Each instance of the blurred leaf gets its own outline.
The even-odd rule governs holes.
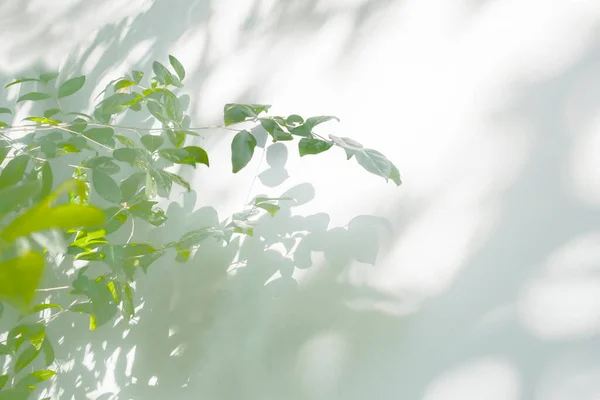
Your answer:
[[[11,149],[11,147],[8,142],[2,139],[0,139],[0,164],[2,164],[9,153]]]
[[[10,347],[5,344],[1,344],[0,342],[0,355],[11,355],[12,353],[12,349],[11,351]],[[0,386],[1,388],[1,384]]]
[[[85,76],[80,76],[68,80],[61,84],[58,91],[58,98],[62,98],[71,95],[75,93],[81,89],[85,83]]]
[[[36,313],[44,310],[53,308],[62,309],[62,306],[58,304],[39,304],[34,306],[30,309],[29,313]]]
[[[106,224],[105,226],[106,234],[109,234],[117,230],[126,222],[128,214],[126,209],[125,211],[119,207],[111,207],[104,210]]]
[[[262,203],[256,204],[256,207],[258,207],[263,209],[268,212],[271,216],[275,216],[278,210],[279,211],[281,207],[277,205],[269,203],[264,202]]]
[[[119,142],[125,146],[130,147],[135,147],[135,143],[130,139],[125,136],[121,135],[116,135],[113,137],[119,141]]]
[[[294,201],[295,203],[295,199],[291,197],[284,197],[274,198],[262,197],[260,196],[255,198],[253,203],[256,205],[257,205],[264,202],[273,201]]]
[[[1,389],[7,384],[9,380],[9,376],[7,375],[1,375],[0,378],[0,389]]]
[[[123,314],[126,319],[130,319],[134,316],[135,312],[135,308],[133,300],[133,290],[129,284],[126,284],[124,288],[123,309]]]
[[[21,379],[17,384],[16,387],[18,389],[20,388],[35,389],[38,384],[44,381],[53,377],[56,373],[55,371],[47,370],[40,370],[29,374]]]
[[[144,172],[137,172],[122,181],[120,185],[121,197],[121,202],[127,202],[133,198],[138,191],[140,186],[144,184],[146,175]]]
[[[145,156],[144,151],[140,149],[128,148],[120,148],[113,151],[113,157],[117,160],[122,162],[126,162],[132,165],[137,167],[144,168],[146,163],[145,162]]]
[[[54,362],[55,358],[55,355],[53,347],[47,337],[46,337],[43,342],[41,347],[41,351],[44,353],[44,359],[45,365],[46,367],[50,365]]]
[[[32,181],[26,182],[20,185],[12,185],[0,190],[0,220],[9,213],[17,211],[19,206],[27,203],[31,199],[39,193],[41,184],[37,179]]]
[[[117,203],[121,200],[121,193],[119,187],[115,181],[106,173],[101,170],[93,170],[92,180],[93,186],[96,191],[101,197],[110,202]]]
[[[178,59],[171,55],[169,55],[169,60],[171,65],[177,74],[180,80],[181,80],[182,82],[185,77],[185,70],[183,66]]]
[[[40,352],[34,347],[28,344],[23,351],[19,354],[16,360],[14,367],[15,373],[18,373],[35,359]]]
[[[106,156],[96,156],[98,157],[93,157],[83,161],[81,165],[86,168],[94,170],[98,170],[104,172],[108,174],[115,174],[120,172],[120,167],[113,160],[113,158]]]
[[[160,84],[165,85],[172,85],[178,87],[182,87],[180,80],[175,76],[163,65],[156,61],[152,64],[153,70],[156,75],[156,77]]]
[[[207,152],[202,148],[197,146],[187,146],[182,149],[186,151],[192,156],[192,157],[196,163],[200,163],[209,166],[209,160]]]
[[[39,79],[33,78],[23,78],[14,81],[6,85],[5,88],[21,83],[28,82],[39,81]]]
[[[171,130],[173,129],[167,129],[166,132],[168,138],[171,143],[177,148],[181,147],[185,140],[186,135],[185,132],[181,131]]]
[[[38,179],[40,179],[42,185],[41,189],[36,198],[36,201],[40,201],[51,193],[53,185],[53,173],[49,162],[44,162],[38,171]]]
[[[133,86],[137,84],[135,81],[127,80],[128,79],[123,79],[119,81],[114,85],[114,90],[117,91],[128,87]]]
[[[44,117],[47,118],[51,118],[52,116],[57,114],[61,112],[60,109],[54,108],[50,108],[52,109],[46,109],[48,110],[44,111]]]
[[[148,151],[153,152],[159,148],[164,143],[164,139],[160,136],[150,135],[149,134],[141,136],[141,141],[144,146]]]
[[[17,103],[24,101],[39,101],[47,99],[51,97],[51,95],[46,93],[35,92],[31,92],[23,95],[18,98]]]
[[[0,107],[0,114],[12,114],[12,111],[9,109],[8,108]]]
[[[162,225],[167,219],[167,217],[163,210],[159,208],[154,209],[154,207],[157,202],[145,200],[132,206],[129,209],[132,215],[143,219],[155,226]]]
[[[164,103],[166,111],[168,118],[178,124],[182,122],[183,116],[183,111],[178,98],[171,91],[165,90],[164,95]]]
[[[5,301],[20,309],[26,309],[33,299],[43,271],[44,265],[44,258],[38,253],[30,250],[29,252],[15,258],[0,262],[0,300]]]
[[[233,173],[237,173],[249,163],[253,155],[257,142],[254,136],[249,131],[245,130],[236,134],[231,144],[232,156],[232,167]]]
[[[109,280],[102,276],[93,280],[83,275],[81,270],[77,277],[73,282],[74,289],[73,294],[84,295],[91,300],[87,303],[80,303],[70,308],[74,311],[89,314],[90,316],[90,330],[94,330],[98,327],[110,321],[117,314],[117,306],[108,287]]]
[[[59,74],[56,72],[52,72],[50,73],[42,73],[40,76],[39,80],[43,83],[47,83],[55,79]]]
[[[154,199],[157,195],[157,184],[154,178],[150,172],[151,171],[146,171],[145,188],[145,198],[148,200]]]
[[[402,183],[399,171],[396,166],[392,164],[391,167],[391,171],[389,177],[397,186],[400,186]]]
[[[333,144],[319,139],[305,137],[300,140],[298,144],[299,151],[300,157],[308,154],[318,154],[328,150],[333,146]]]
[[[255,119],[259,114],[263,112],[267,112],[271,105],[245,104],[239,104],[231,103],[224,106],[224,123],[226,127],[232,124],[245,121],[249,119]]]
[[[143,77],[144,73],[139,71],[134,71],[136,70],[132,71],[132,76],[137,85],[138,85]]]
[[[0,174],[0,190],[10,186],[14,185],[20,181],[23,177],[29,161],[29,156],[25,155],[21,155],[15,157],[8,162]]]
[[[83,132],[82,134],[87,137],[101,144],[111,147],[115,147],[114,134],[114,129],[106,127],[100,128],[91,128]]]
[[[176,174],[166,171],[163,172],[168,175],[172,181],[187,189],[188,193],[191,189],[190,184],[184,179],[180,176]]]
[[[23,119],[26,120],[39,123],[40,124],[54,125],[58,125],[59,123],[59,121],[54,120],[44,117],[27,117]]]

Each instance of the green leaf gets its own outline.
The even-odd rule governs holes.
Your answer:
[[[51,193],[53,185],[53,173],[49,162],[44,162],[38,171],[38,179],[40,179],[42,186],[40,191],[36,198],[36,201],[40,201]]]
[[[164,138],[160,136],[150,135],[149,134],[141,136],[141,141],[144,146],[148,151],[153,152],[159,148],[160,147],[161,147],[164,142]]]
[[[58,304],[40,304],[33,306],[29,312],[30,313],[36,313],[44,310],[53,308],[62,309],[62,306]]]
[[[158,103],[152,101],[148,101],[146,105],[147,105],[148,111],[159,121],[164,123],[168,123],[169,121],[167,116],[166,116],[162,106]]]
[[[190,153],[183,149],[171,148],[159,149],[158,152],[159,156],[165,159],[174,163],[181,164],[187,164],[195,166],[195,159]]]
[[[113,157],[117,160],[123,162],[127,162],[133,166],[137,166],[143,168],[145,167],[145,156],[144,151],[140,149],[128,148],[121,148],[113,151]]]
[[[1,375],[0,378],[0,389],[1,389],[7,384],[9,380],[9,376],[7,375]]]
[[[61,112],[61,110],[57,108],[53,108],[49,109],[48,108],[45,112],[44,110],[44,117],[47,118],[51,118],[52,116],[57,114]]]
[[[8,345],[0,343],[0,355],[10,355],[12,354],[12,350],[11,349]]]
[[[100,128],[91,128],[83,132],[82,134],[87,137],[101,144],[111,147],[115,147],[114,134],[114,129],[106,127]]]
[[[0,220],[6,215],[12,212],[18,211],[18,207],[25,204],[37,194],[40,190],[40,183],[37,179],[29,182],[26,182],[20,185],[12,185],[0,190]]]
[[[120,113],[126,110],[129,104],[138,101],[138,97],[141,101],[141,96],[136,93],[122,93],[118,92],[102,100],[96,107],[94,115],[100,122],[108,123],[111,115]]]
[[[181,146],[184,142],[186,137],[186,133],[183,131],[178,131],[170,129],[167,129],[166,132],[168,138],[171,143],[177,148],[181,147]]]
[[[12,114],[12,111],[9,109],[8,108],[0,107],[0,114]]]
[[[268,212],[271,216],[275,216],[278,210],[279,211],[281,207],[277,205],[269,203],[263,203],[265,202],[257,204],[256,203],[256,207],[263,209]]]
[[[200,163],[209,166],[209,160],[207,152],[202,148],[197,146],[187,146],[182,149],[186,151],[192,156],[192,157],[196,163]]]
[[[34,346],[28,345],[21,353],[17,358],[14,367],[15,373],[19,372],[33,361],[37,356],[40,352]]]
[[[160,83],[164,85],[169,84],[167,83],[171,81],[171,75],[172,75],[168,69],[162,64],[160,62],[154,61],[152,65],[153,71],[155,73],[156,77]]]
[[[262,126],[273,138],[273,142],[282,141],[286,141],[293,140],[292,135],[284,131],[281,127],[274,119],[264,118],[260,118],[259,120]]]
[[[0,139],[0,164],[2,164],[9,153],[11,149],[11,148],[10,144],[6,141],[2,139]]]
[[[26,120],[39,123],[40,124],[54,125],[58,125],[59,123],[59,121],[58,121],[43,117],[28,117],[23,119]]]
[[[99,170],[93,170],[92,180],[93,186],[96,191],[101,197],[110,202],[117,203],[121,200],[121,193],[118,185],[108,174],[103,171]]]
[[[187,189],[188,193],[191,189],[191,187],[189,183],[190,182],[188,182],[180,176],[176,174],[166,171],[163,172],[168,175],[172,181]]]
[[[53,377],[57,372],[50,370],[40,370],[29,374],[21,379],[16,386],[17,389],[35,389],[38,384],[44,381]]]
[[[53,363],[55,359],[55,355],[53,347],[47,337],[46,337],[43,342],[41,347],[41,351],[45,354],[44,355],[45,366],[49,366]]]
[[[20,181],[23,177],[29,161],[29,156],[25,155],[21,155],[15,157],[8,162],[0,174],[0,190],[10,186],[14,185]]]
[[[295,203],[295,199],[291,197],[282,197],[276,198],[262,197],[260,196],[255,198],[253,203],[256,205],[258,205],[258,204],[270,201],[294,201]]]
[[[24,101],[38,101],[47,99],[51,97],[51,95],[46,93],[35,92],[31,92],[23,95],[18,98],[17,103]]]
[[[157,202],[145,200],[132,206],[129,209],[132,215],[143,219],[155,226],[161,225],[167,220],[167,216],[161,208],[153,209],[155,204],[157,204]]]
[[[297,125],[302,124],[304,123],[304,119],[300,116],[295,114],[288,116],[286,120],[286,125],[292,127],[296,126]]]
[[[237,104],[231,103],[224,106],[224,122],[225,126],[227,126],[236,123],[245,121],[249,119],[255,119],[259,114],[263,112],[267,112],[271,105],[245,104]]]
[[[395,165],[391,164],[391,172],[389,176],[390,179],[398,186],[400,186],[402,183],[399,171]]]
[[[182,122],[183,116],[183,111],[178,98],[170,91],[166,90],[164,93],[164,103],[166,111],[168,118],[178,124]]]
[[[125,318],[129,320],[134,316],[135,312],[135,308],[133,300],[133,290],[129,284],[125,284],[124,291],[125,295],[122,302],[123,306],[123,313]]]
[[[185,70],[183,66],[178,59],[171,55],[169,55],[169,61],[171,65],[177,74],[180,80],[181,80],[182,82],[185,77]]]
[[[140,186],[144,184],[146,175],[144,172],[137,172],[122,181],[120,185],[121,197],[121,202],[129,202],[135,195],[138,191]]]
[[[256,139],[249,131],[245,130],[244,131],[238,132],[233,139],[231,146],[232,154],[232,169],[233,173],[237,173],[248,164],[252,157],[257,143]]]
[[[80,76],[68,80],[61,84],[58,91],[58,98],[62,98],[73,94],[80,90],[84,86],[85,82],[85,76]]]
[[[33,250],[18,257],[6,261],[0,262],[0,300],[5,301],[22,310],[27,308],[33,299],[43,271],[44,265],[44,259],[42,255]]]
[[[125,136],[121,135],[116,135],[113,137],[119,141],[119,142],[125,146],[130,147],[135,147],[135,143],[130,139]]]
[[[308,154],[318,154],[326,151],[331,148],[333,144],[319,139],[311,138],[303,138],[298,142],[299,153],[301,157]]]
[[[150,173],[153,179],[157,186],[157,192],[160,197],[168,198],[171,190],[172,185],[172,181],[169,175],[165,173],[165,172],[161,170],[151,169]]]
[[[290,132],[295,135],[305,137],[311,137],[312,129],[316,126],[320,124],[331,120],[335,120],[339,122],[339,118],[332,116],[320,116],[316,117],[312,117],[307,119],[304,123],[300,125],[290,129]]]
[[[59,75],[58,72],[52,72],[50,73],[44,73],[40,75],[39,80],[43,83],[48,83],[53,80]]]
[[[116,231],[126,222],[128,215],[127,210],[124,210],[119,207],[111,207],[104,210],[106,223],[105,227],[106,235]]]
[[[0,236],[6,240],[11,241],[19,237],[26,236],[33,232],[41,231],[53,228],[69,229],[90,226],[97,226],[103,224],[104,220],[104,213],[99,209],[93,206],[74,204],[67,204],[54,207],[39,207],[33,208],[18,217],[7,227],[2,232]]]
[[[138,85],[143,77],[144,73],[140,71],[134,71],[136,70],[132,71],[132,76],[137,85]]]
[[[154,199],[157,195],[157,184],[149,170],[146,172],[145,187],[145,198],[149,200]]]
[[[121,89],[136,85],[137,83],[134,81],[129,80],[125,79],[123,79],[119,81],[114,85],[114,90],[117,91]]]
[[[329,135],[336,146],[342,147],[345,151],[347,155],[347,159],[351,159],[357,151],[363,150],[363,145],[356,141],[352,139],[344,137],[338,137],[333,135]]]
[[[5,88],[21,83],[28,82],[39,81],[39,79],[33,78],[23,78],[14,81],[6,85]]]

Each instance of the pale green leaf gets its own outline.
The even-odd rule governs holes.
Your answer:
[[[159,148],[160,147],[161,147],[164,142],[164,138],[160,136],[147,134],[141,137],[141,141],[144,146],[148,151],[153,152]]]
[[[47,83],[55,79],[59,74],[56,72],[51,72],[49,73],[42,73],[39,78],[39,80],[43,83]]]
[[[300,140],[298,144],[299,151],[300,157],[309,154],[318,154],[328,150],[332,147],[332,143],[327,142],[319,139],[311,138],[307,138],[305,137]]]
[[[177,74],[180,80],[181,80],[182,82],[185,77],[185,70],[183,66],[178,59],[171,55],[169,55],[169,61],[171,65]]]
[[[272,216],[273,216],[279,211],[281,207],[277,205],[269,203],[264,202],[262,203],[256,204],[256,207],[258,207],[265,210],[266,211]]]
[[[0,114],[12,114],[12,111],[9,109],[8,108],[0,107]]]
[[[58,98],[62,98],[73,94],[80,90],[84,86],[85,82],[85,76],[80,76],[68,80],[61,84],[59,88],[58,94]]]
[[[271,105],[245,104],[237,104],[231,103],[224,106],[224,124],[227,126],[236,123],[257,118],[259,114],[263,112],[267,112]]]
[[[120,201],[121,197],[121,193],[118,185],[108,174],[103,171],[97,169],[93,171],[92,180],[93,186],[96,191],[100,196],[108,201],[116,203]]]
[[[196,163],[200,163],[209,166],[209,160],[207,152],[202,148],[197,146],[187,146],[182,149],[186,151],[192,156],[192,157]]]
[[[17,103],[24,101],[39,101],[48,99],[52,96],[51,95],[47,93],[35,92],[31,92],[23,95],[18,98]]]
[[[34,78],[23,78],[14,81],[6,85],[5,88],[7,88],[14,85],[26,82],[36,82],[41,80]]]
[[[0,300],[7,302],[22,310],[26,310],[33,299],[35,294],[35,290],[39,284],[44,267],[44,259],[42,255],[33,250],[18,257],[7,260],[0,263]]]
[[[232,169],[233,173],[237,173],[248,164],[252,157],[257,143],[256,139],[249,131],[245,130],[236,134],[231,144],[232,156]]]
[[[34,346],[28,345],[18,356],[15,363],[14,367],[15,373],[19,372],[33,361],[37,356],[40,352]]]
[[[0,190],[13,185],[17,183],[23,178],[24,174],[29,162],[29,156],[25,155],[21,155],[15,157],[8,162],[0,174]]]

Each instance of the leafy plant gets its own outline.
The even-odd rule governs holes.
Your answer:
[[[46,324],[68,311],[88,315],[90,331],[121,315],[128,322],[135,314],[134,293],[136,274],[148,272],[149,267],[168,252],[175,251],[177,261],[185,262],[204,240],[211,238],[227,245],[233,235],[252,235],[257,215],[261,213],[274,216],[280,209],[279,202],[294,199],[258,197],[246,209],[232,215],[224,226],[207,226],[188,232],[175,241],[167,243],[132,242],[133,231],[125,243],[116,243],[111,237],[129,220],[161,227],[168,220],[165,212],[157,206],[159,198],[168,198],[174,184],[190,191],[190,183],[179,175],[164,168],[179,164],[200,168],[210,167],[209,153],[201,147],[188,144],[188,139],[206,127],[194,128],[179,95],[186,75],[184,67],[175,57],[169,56],[171,69],[157,61],[152,64],[154,74],[144,86],[142,72],[134,71],[111,82],[90,114],[63,108],[59,100],[72,95],[84,88],[86,76],[71,77],[56,85],[59,73],[48,73],[16,80],[5,86],[21,85],[21,93],[16,103],[32,101],[45,105],[44,111],[26,118],[27,124],[10,125],[8,119],[13,113],[10,107],[0,108],[0,190],[0,300],[18,310],[22,316],[21,322],[10,330],[6,342],[0,344],[0,357],[10,357],[11,367],[8,374],[0,376],[0,398],[25,399],[44,381],[53,377],[54,350],[45,330]],[[348,159],[353,158],[367,171],[400,185],[399,170],[380,152],[365,147],[352,139],[330,135],[328,140],[313,131],[316,126],[338,118],[331,116],[302,117],[298,115],[268,117],[269,105],[253,104],[225,104],[224,122],[220,129],[235,132],[231,142],[231,162],[233,174],[242,170],[253,158],[258,141],[247,124],[261,125],[274,142],[298,140],[299,156],[320,154],[334,147],[342,147]],[[76,300],[69,305],[32,303],[46,263],[58,255],[66,256],[81,264],[69,290]],[[143,114],[144,110],[161,126],[148,129],[114,124],[115,117],[125,113]],[[73,173],[69,179],[56,179],[54,166],[68,155]],[[95,276],[88,274],[88,267],[94,263],[105,264],[105,273]],[[51,316],[39,321],[31,321],[31,316],[47,309]],[[237,124],[244,124],[246,129],[233,128]],[[0,302],[0,317],[5,307]]]

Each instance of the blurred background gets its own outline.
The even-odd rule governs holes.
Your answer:
[[[271,115],[337,115],[342,122],[319,125],[320,132],[350,137],[385,154],[399,168],[404,184],[398,188],[364,171],[340,150],[300,160],[295,147],[261,142],[258,156],[239,175],[230,173],[230,134],[210,130],[195,142],[211,153],[211,168],[181,172],[192,182],[192,194],[175,194],[167,208],[171,226],[145,233],[156,240],[169,240],[202,221],[218,220],[242,208],[250,195],[291,195],[300,200],[260,226],[262,242],[250,239],[229,248],[213,247],[184,265],[164,261],[138,282],[139,322],[131,326],[107,326],[89,333],[83,316],[56,323],[60,372],[47,395],[54,399],[262,399],[591,400],[600,398],[600,7],[598,0],[325,0],[1,0],[0,5],[0,85],[33,71],[58,69],[67,76],[87,75],[86,91],[68,100],[85,109],[108,82],[133,68],[150,72],[153,59],[165,63],[169,53],[179,58],[188,71],[184,90],[190,97],[189,111],[196,126],[220,124],[225,102],[272,103]],[[277,246],[265,252],[264,242],[302,231],[304,246],[288,257]],[[3,100],[15,100],[19,89],[4,90]],[[14,119],[30,115],[25,104]],[[245,268],[230,268],[242,259]]]

